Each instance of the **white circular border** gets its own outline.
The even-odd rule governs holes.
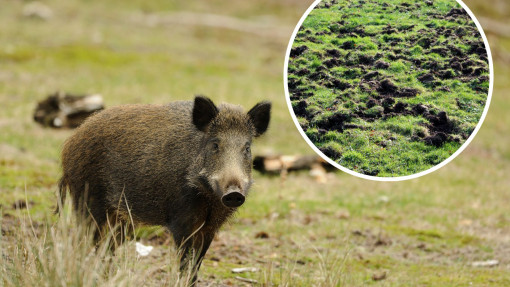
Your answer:
[[[490,75],[490,82],[488,95],[483,113],[475,129],[466,141],[456,152],[436,166],[421,172],[411,175],[395,177],[381,177],[371,176],[359,173],[346,168],[340,165],[323,154],[311,141],[307,136],[301,127],[293,110],[287,83],[288,81],[288,77],[287,73],[290,54],[295,38],[304,21],[311,12],[322,0],[316,0],[307,10],[301,18],[295,28],[287,48],[285,59],[283,75],[284,75],[284,87],[287,104],[292,118],[301,135],[312,149],[325,160],[329,163],[342,171],[360,178],[376,181],[387,182],[392,182],[408,180],[418,178],[433,172],[449,163],[463,151],[472,141],[481,127],[488,112],[492,96],[494,84],[494,70],[491,50],[486,36],[479,22],[467,5],[460,0],[456,0],[469,15],[476,25],[483,39],[486,49],[489,63]]]

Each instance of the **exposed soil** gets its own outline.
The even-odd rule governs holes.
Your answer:
[[[290,56],[292,57],[296,57],[300,56],[304,52],[309,49],[308,48],[307,46],[301,46],[299,47],[293,48],[291,51]]]
[[[375,64],[375,68],[380,69],[386,69],[390,67],[390,64],[383,61],[377,61]]]
[[[319,121],[316,122],[317,127],[321,129],[330,130],[343,131],[344,129],[344,123],[348,121],[351,117],[345,114],[338,113],[331,116],[326,119]]]
[[[320,150],[323,154],[332,159],[336,159],[341,157],[341,153],[340,153],[336,150],[330,147],[326,147],[324,148],[320,148]]]
[[[371,72],[370,72],[364,75],[364,79],[366,80],[370,80],[379,76],[381,74],[377,71],[373,71]]]
[[[435,77],[431,74],[430,73],[423,75],[419,77],[418,78],[419,81],[425,84],[429,84],[435,81]]]
[[[388,79],[385,79],[379,83],[377,90],[381,95],[387,95],[394,94],[397,92],[398,88],[393,82]]]

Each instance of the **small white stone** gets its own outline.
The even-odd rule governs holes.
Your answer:
[[[153,250],[153,246],[146,246],[138,242],[136,242],[136,251],[139,255],[140,256],[148,256],[151,251]]]
[[[378,199],[378,202],[384,203],[388,203],[390,199],[389,198],[388,196],[382,195],[384,196],[380,196]]]
[[[239,273],[252,272],[256,272],[259,270],[255,267],[242,267],[238,268],[234,268],[231,270],[233,274],[234,273]]]

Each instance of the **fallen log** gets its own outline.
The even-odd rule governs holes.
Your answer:
[[[34,120],[44,126],[56,128],[76,128],[89,116],[98,111],[104,109],[103,100],[102,96],[98,94],[86,95],[74,95],[61,92],[57,92],[50,95],[45,99],[39,102],[34,113]]]
[[[326,167],[331,166],[320,157],[316,155],[291,155],[293,156],[285,155],[268,155],[266,156],[256,156],[253,161],[254,169],[263,173],[279,173],[283,170],[290,171],[305,170],[309,170],[316,165],[320,165]]]
[[[309,170],[312,177],[319,182],[326,182],[326,173],[329,171],[334,171],[337,169],[318,156],[316,155],[266,155],[264,156],[255,156],[253,163],[253,168],[261,173],[272,174],[278,174],[285,179],[288,172],[303,170]]]

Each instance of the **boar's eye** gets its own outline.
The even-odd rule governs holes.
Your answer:
[[[213,142],[212,145],[212,149],[214,152],[218,152],[219,150],[219,144],[217,142]]]
[[[244,152],[247,154],[250,154],[251,150],[251,146],[250,143],[246,143]]]

